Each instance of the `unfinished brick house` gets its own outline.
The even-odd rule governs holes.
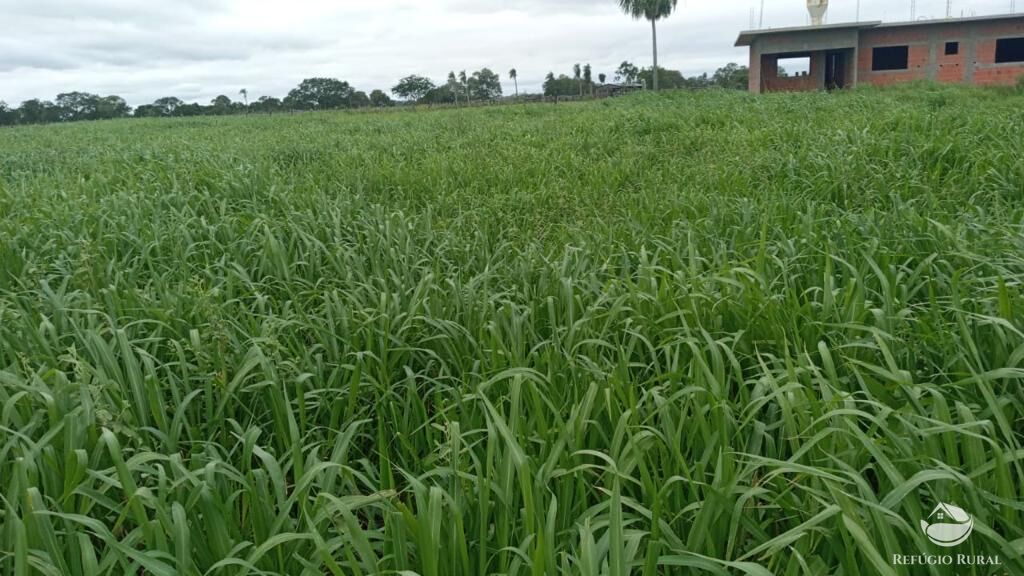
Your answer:
[[[758,93],[781,91],[810,91],[853,87],[860,84],[881,85],[920,80],[981,85],[1013,85],[1024,75],[1024,14],[919,21],[898,23],[865,22],[747,31],[740,34],[735,46],[750,46],[750,91]]]

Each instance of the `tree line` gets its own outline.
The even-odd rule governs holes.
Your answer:
[[[444,84],[436,84],[430,79],[416,74],[404,78],[392,89],[392,93],[404,102],[426,104],[453,104],[476,101],[484,102],[496,100],[502,97],[503,91],[499,75],[488,68],[484,68],[469,75],[465,70],[459,73],[450,72]],[[514,68],[509,74],[516,83],[518,93],[517,74]]]
[[[376,90],[369,94],[356,90],[347,82],[330,78],[310,78],[303,81],[283,99],[265,96],[250,102],[247,89],[240,90],[237,101],[226,95],[219,95],[207,105],[186,102],[176,97],[162,97],[150,104],[141,105],[134,109],[119,95],[104,96],[83,92],[71,92],[58,95],[54,101],[28,100],[15,109],[0,100],[0,125],[37,124],[123,118],[215,116],[254,113],[271,114],[288,111],[325,110],[391,106],[394,102],[385,92]]]
[[[400,80],[391,90],[395,99],[380,89],[368,93],[353,88],[348,82],[330,78],[312,78],[304,80],[282,99],[266,95],[250,102],[248,90],[241,90],[235,100],[226,95],[217,96],[209,104],[187,103],[177,97],[165,97],[133,109],[121,96],[104,96],[83,92],[60,93],[54,101],[28,100],[15,109],[0,101],[0,125],[38,124],[124,118],[218,116],[253,113],[272,114],[293,111],[329,110],[394,106],[400,104],[454,104],[495,101],[504,97],[500,76],[488,67],[471,73],[451,71],[442,84],[423,76],[411,75]],[[660,86],[670,88],[701,88],[717,86],[725,88],[746,89],[748,73],[746,66],[730,64],[712,74],[686,78],[678,71],[658,68]],[[542,88],[546,96],[577,96],[592,95],[597,87],[607,84],[608,76],[602,73],[594,77],[592,66],[576,64],[571,75],[549,73]],[[651,68],[641,68],[624,61],[614,73],[614,82],[652,86],[653,73]],[[518,73],[514,68],[507,73],[515,86],[515,95],[519,96]]]
[[[715,87],[729,89],[746,90],[748,86],[749,71],[748,67],[730,63],[718,69],[710,77],[707,73],[697,76],[687,77],[677,70],[671,70],[659,67],[657,76],[660,88],[681,89],[698,89]],[[608,76],[602,72],[598,74],[595,82],[592,66],[575,64],[571,75],[563,74],[556,76],[553,71],[547,74],[543,87],[544,96],[552,97],[564,97],[593,95],[598,88],[607,84]],[[631,85],[646,88],[654,88],[654,68],[640,68],[627,61],[622,63],[614,73],[613,81],[618,84]]]
[[[226,95],[219,95],[207,105],[186,102],[176,97],[164,97],[133,109],[120,95],[105,96],[83,92],[71,92],[58,95],[55,100],[30,99],[14,109],[0,100],[0,125],[37,124],[127,118],[218,116],[253,113],[270,114],[295,111],[329,110],[395,106],[397,101],[380,89],[368,93],[354,89],[348,82],[331,78],[310,78],[303,81],[283,99],[266,95],[250,102],[247,89],[240,90],[237,101]],[[437,85],[428,78],[414,75],[404,78],[392,89],[392,93],[404,103],[436,104],[494,100],[502,96],[501,78],[487,67],[472,73],[450,73],[446,83]]]
[[[33,124],[129,117],[133,109],[119,96],[101,96],[80,92],[71,92],[58,95],[55,101],[42,101],[34,99],[23,102],[19,108],[11,108],[0,100],[0,125]]]

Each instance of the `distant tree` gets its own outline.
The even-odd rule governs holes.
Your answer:
[[[418,101],[422,99],[432,90],[436,88],[433,82],[428,78],[416,75],[411,75],[400,80],[398,84],[392,88],[392,92],[398,97],[404,100],[413,101]]]
[[[209,111],[211,115],[227,115],[233,112],[232,100],[227,95],[220,95],[211,101]]]
[[[369,97],[371,104],[375,107],[389,107],[395,105],[391,99],[386,93],[378,89],[372,91]]]
[[[136,118],[143,118],[156,117],[160,116],[159,110],[155,106],[151,104],[147,104],[138,106],[134,111],[133,116]]]
[[[657,33],[657,21],[671,15],[677,6],[678,0],[619,0],[619,4],[623,11],[635,19],[645,19],[650,21],[652,30],[653,60],[653,90],[657,91],[659,87]]]
[[[123,98],[114,95],[99,98],[96,104],[95,114],[98,119],[106,119],[125,118],[130,116],[132,112],[131,108]]]
[[[43,118],[42,123],[53,123],[60,122],[62,118],[61,119],[62,108],[58,106],[53,102],[49,101],[43,101]]]
[[[285,102],[291,107],[300,110],[324,110],[350,107],[353,90],[349,83],[335,79],[327,78],[312,78],[305,80],[296,88],[289,92]]]
[[[207,108],[197,103],[183,103],[174,110],[175,111],[171,114],[176,117],[194,117],[206,115],[209,112]]]
[[[38,124],[43,121],[43,102],[35,98],[22,102],[22,106],[17,108],[17,124]]]
[[[678,88],[691,87],[690,84],[680,71],[676,70],[670,70],[663,68],[658,68],[658,74],[659,82],[662,87],[674,89]],[[651,86],[653,83],[654,74],[651,68],[644,68],[639,72],[637,80],[647,86]]]
[[[518,99],[519,94],[518,89],[518,74],[516,69],[512,68],[509,72],[509,76],[511,80],[513,80],[515,88],[515,95]]]
[[[545,77],[545,80],[542,88],[545,96],[555,96],[555,88],[556,78],[553,72],[549,72]]]
[[[184,102],[175,97],[165,97],[157,100],[152,104],[157,110],[157,115],[162,116],[173,116],[178,108],[184,105]]]
[[[270,115],[281,111],[282,103],[280,99],[268,96],[261,96],[253,105],[253,106],[257,112],[264,113]]]
[[[682,78],[682,87],[693,89],[703,89],[713,85],[712,81],[706,72],[698,76],[686,77]],[[664,76],[661,75],[665,73],[664,69],[658,73],[664,82]]]
[[[582,71],[581,65],[578,63],[573,66],[573,70],[574,78],[579,86],[579,94],[582,98],[583,92]]]
[[[545,96],[553,97],[568,96],[572,96],[578,93],[578,84],[575,79],[563,74],[556,78],[553,72],[547,75],[543,88]]]
[[[739,65],[735,63],[730,63],[725,66],[716,70],[711,80],[714,85],[727,89],[748,90],[749,71],[747,67]]]
[[[202,115],[206,112],[206,108],[196,103],[187,104],[175,97],[165,97],[157,100],[154,103],[137,107],[134,111],[133,116],[137,118],[152,117],[172,117],[197,116]]]
[[[248,94],[248,90],[244,88],[239,91],[239,96],[240,94],[243,98],[244,104],[247,109],[249,107]]]
[[[369,107],[371,103],[369,97],[365,92],[361,91],[354,91],[351,100],[351,106],[354,108],[362,108]]]
[[[46,117],[48,104],[52,107],[53,104],[45,103],[37,99],[32,99],[22,103],[18,110],[18,124],[39,124],[47,121]]]
[[[629,84],[637,83],[640,71],[638,67],[627,61],[623,61],[616,71],[616,81],[623,82]]]
[[[10,108],[4,101],[0,101],[0,126],[9,126],[17,123],[17,111]]]
[[[425,104],[444,104],[457,103],[459,91],[457,87],[454,91],[450,85],[446,84],[445,85],[434,87],[421,97],[418,101]]]
[[[502,88],[499,75],[488,68],[484,68],[472,74],[470,81],[471,91],[472,96],[478,100],[487,101],[493,100],[499,98],[502,94]]]
[[[602,85],[606,83],[607,75],[604,73],[600,73],[598,76],[600,84],[602,84]]]
[[[97,95],[81,92],[60,93],[56,99],[55,104],[59,111],[59,121],[73,121],[92,120],[97,118],[97,107],[100,99]]]
[[[584,66],[583,73],[584,84],[587,86],[590,91],[591,95],[593,94],[593,86],[592,67],[589,63]]]

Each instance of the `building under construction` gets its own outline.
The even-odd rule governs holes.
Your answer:
[[[813,23],[809,26],[745,31],[740,34],[735,46],[750,46],[750,91],[756,92],[829,90],[856,86],[861,84],[882,85],[921,80],[982,85],[1013,85],[1024,75],[1024,14],[888,23],[877,21],[824,25],[823,20],[828,0],[807,0]]]

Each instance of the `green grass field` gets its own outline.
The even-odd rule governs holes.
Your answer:
[[[0,130],[0,575],[176,575],[684,575],[1023,574],[1024,559],[1024,93],[918,87],[903,90],[757,97],[723,92],[644,95],[611,101],[462,110],[93,123]],[[930,544],[919,524],[939,502],[954,503],[975,516],[974,535],[955,550]],[[892,554],[998,555],[1000,567],[893,566]]]

